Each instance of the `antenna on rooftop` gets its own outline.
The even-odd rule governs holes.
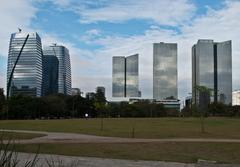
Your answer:
[[[22,29],[20,28],[18,28],[19,33],[21,33]]]

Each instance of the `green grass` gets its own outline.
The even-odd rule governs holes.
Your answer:
[[[234,118],[205,118],[205,125],[206,133],[201,133],[200,118],[111,118],[107,119],[105,118],[103,122],[103,131],[101,131],[101,119],[79,119],[57,120],[10,120],[0,121],[0,129],[10,129],[33,130],[40,131],[63,132],[68,132],[89,134],[107,136],[128,137],[132,137],[132,130],[134,125],[135,129],[135,137],[138,138],[229,138],[240,139],[240,119]]]
[[[144,160],[154,160],[167,161],[195,163],[198,159],[213,160],[217,161],[219,163],[240,163],[240,143],[183,143],[178,143],[171,142],[167,143],[137,143],[133,144],[125,143],[116,144],[112,143],[106,143],[102,144],[98,143],[80,144],[40,144],[40,153],[56,154],[74,156],[86,156],[91,157],[112,158],[121,159]],[[34,144],[15,145],[17,150],[23,152],[37,152],[39,144]]]
[[[42,134],[26,133],[12,132],[4,132],[0,131],[0,140],[12,140],[27,139],[33,139],[33,138],[45,136],[46,135]]]

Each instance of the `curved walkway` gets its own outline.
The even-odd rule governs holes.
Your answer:
[[[138,143],[159,142],[211,142],[230,143],[240,143],[240,139],[223,139],[203,138],[175,138],[155,139],[148,139],[130,138],[110,137],[99,136],[82,134],[72,133],[49,132],[41,131],[20,130],[12,130],[0,129],[0,131],[11,132],[30,133],[41,134],[45,134],[46,136],[30,139],[18,140],[14,142],[17,143],[25,144],[38,143]],[[3,141],[6,142],[8,141]]]

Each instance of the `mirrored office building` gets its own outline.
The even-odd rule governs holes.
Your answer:
[[[232,104],[232,60],[231,41],[219,42],[215,42],[212,40],[198,40],[197,44],[192,47],[192,91],[193,103],[199,104],[199,93],[196,89],[197,86],[204,86],[212,90],[212,94],[211,101],[220,102],[227,104]]]
[[[125,57],[121,57],[119,56],[117,57],[113,57],[112,64],[112,96],[115,97],[125,97],[125,65]]]
[[[139,88],[138,82],[139,84],[138,78],[139,74],[138,76],[138,54],[137,54],[130,56],[126,57],[126,97],[139,97]]]
[[[50,56],[56,57],[58,61],[58,93],[61,93],[65,95],[71,95],[72,86],[71,85],[71,70],[70,57],[68,49],[65,47],[60,45],[54,44],[54,45],[47,47],[44,48],[44,55]],[[53,60],[51,63],[56,65],[56,60]],[[54,73],[53,75],[55,75]]]
[[[139,97],[138,78],[138,54],[134,54],[136,55],[133,55],[126,57],[119,56],[113,57],[113,64],[112,79],[113,83],[112,88],[112,93],[113,97]]]
[[[58,59],[53,53],[52,49],[45,49],[43,53],[43,90],[42,88],[43,92],[42,95],[45,96],[53,94],[57,94],[58,92],[58,71],[59,63]]]
[[[11,36],[9,48],[8,58],[7,77],[7,92],[8,96],[14,96],[12,95],[22,94],[31,96],[36,97],[40,97],[42,93],[42,46],[40,36],[36,33],[24,33],[20,31],[17,33],[13,33]]]
[[[177,78],[177,44],[175,43],[166,43],[160,42],[162,43],[154,43],[153,46],[153,98],[157,100],[172,99],[172,100],[177,99],[178,99]]]

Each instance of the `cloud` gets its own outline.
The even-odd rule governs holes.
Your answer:
[[[113,36],[107,36],[95,39],[90,42],[100,45],[104,47],[96,52],[95,53],[97,57],[95,61],[97,67],[102,69],[102,73],[106,74],[111,78],[111,67],[110,65],[112,56],[125,56],[137,53],[139,53],[139,74],[140,88],[144,98],[152,98],[152,62],[153,52],[152,43],[164,41],[162,42],[167,42],[178,43],[178,78],[179,98],[184,99],[191,90],[191,47],[196,43],[198,39],[213,39],[217,42],[228,40],[232,40],[233,42],[232,50],[233,60],[233,88],[235,89],[240,88],[240,80],[237,73],[240,69],[240,58],[239,60],[240,53],[239,40],[240,33],[239,29],[240,25],[240,10],[239,12],[240,5],[240,1],[226,1],[224,6],[222,9],[216,10],[208,8],[207,13],[193,20],[191,24],[184,24],[180,29],[180,33],[173,30],[167,30],[155,25],[146,30],[143,35],[134,35],[126,37],[117,35]],[[111,91],[111,83],[106,83],[108,90]],[[99,64],[96,62],[104,62],[106,63]]]
[[[99,0],[94,2],[85,0],[77,1],[65,0],[61,0],[61,2],[51,1],[57,5],[61,8],[67,10],[72,10],[80,16],[80,22],[83,23],[109,22],[117,23],[135,19],[148,20],[152,21],[158,24],[165,25],[169,25],[174,26],[182,24],[184,21],[188,21],[193,15],[196,8],[194,4],[189,1],[191,0],[177,0],[173,1],[165,0],[127,0],[129,1],[124,0],[120,0],[116,1],[112,0]]]
[[[92,40],[96,39],[97,38],[101,37],[102,33],[101,35],[101,30],[95,29],[92,29],[88,30],[84,33],[86,34],[82,36],[81,35],[80,40],[85,42],[86,43],[90,44]]]
[[[177,0],[173,1],[165,0],[155,0],[151,1],[147,0],[127,0],[129,1],[121,0],[116,1],[110,1],[102,7],[98,8],[83,8],[85,9],[79,8],[78,12],[80,16],[80,23],[92,23],[101,21],[110,22],[121,22],[134,19],[150,20],[156,23],[166,25],[177,25],[191,18],[193,13],[195,9],[195,6],[187,0]]]
[[[80,5],[79,1],[62,0],[60,5],[60,1],[54,1],[59,7],[67,11],[71,10],[77,13],[81,21],[86,23],[105,22],[114,22],[116,23],[134,19],[139,19],[150,21],[154,23],[140,35],[131,35],[127,36],[119,35],[106,35],[98,29],[89,29],[80,39],[89,44],[101,46],[97,49],[91,50],[81,48],[77,45],[59,37],[58,34],[50,34],[42,30],[33,30],[38,32],[42,39],[43,45],[56,43],[65,45],[70,51],[72,67],[72,75],[73,87],[79,87],[83,91],[94,91],[96,86],[102,85],[106,87],[108,99],[111,99],[111,86],[112,56],[126,56],[139,53],[139,73],[140,89],[144,98],[152,98],[152,61],[153,53],[152,43],[165,42],[174,43],[178,43],[178,81],[179,95],[182,100],[191,90],[191,47],[199,39],[213,39],[216,41],[232,40],[233,48],[233,85],[234,89],[240,88],[240,80],[237,73],[240,69],[240,59],[238,58],[240,55],[240,33],[239,29],[240,25],[240,1],[226,1],[221,9],[215,9],[207,8],[207,13],[200,16],[196,16],[194,4],[187,0],[165,1],[156,0],[151,3],[147,0],[141,0],[137,1],[133,0],[125,1],[121,0],[117,1],[101,0],[95,1],[91,3],[93,1],[82,0]],[[32,31],[30,26],[31,20],[35,17],[37,10],[28,0],[10,4],[15,6],[15,9],[7,2],[0,6],[0,18],[5,26],[1,28],[0,36],[1,40],[0,50],[0,54],[5,56],[7,55],[8,45],[10,34],[16,30],[17,26],[23,27],[24,30]],[[172,30],[161,27],[161,25],[167,25],[174,26]],[[5,85],[5,75],[4,82],[0,82],[1,85]]]

